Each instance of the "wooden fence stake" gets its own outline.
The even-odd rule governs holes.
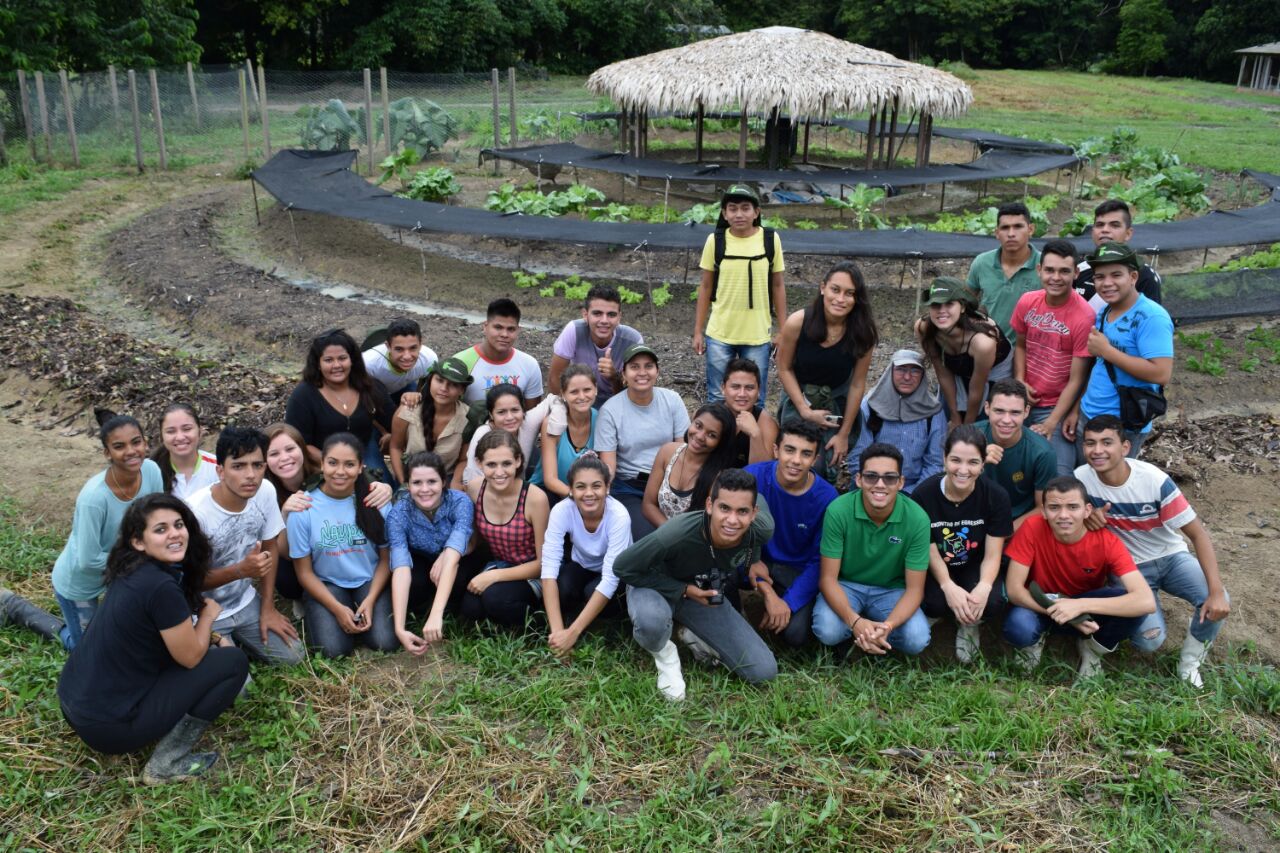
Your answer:
[[[238,69],[237,75],[240,104],[240,115],[245,159],[247,163],[251,158],[249,131],[249,117],[246,75],[244,69]]]
[[[383,114],[382,119],[382,125],[387,156],[392,156],[393,150],[390,127],[390,110],[388,79],[386,67],[380,67],[380,78],[381,98]]]
[[[259,106],[264,148],[264,160],[271,158],[271,152],[268,107],[265,71],[261,65],[257,68],[258,79],[257,90],[257,98]]]
[[[195,120],[195,124],[197,131],[201,130],[202,125],[196,85],[193,70],[192,63],[188,61],[186,64],[186,72]]]
[[[31,113],[25,71],[19,69],[17,73],[19,88],[19,96],[21,103],[21,109],[30,155],[33,161],[38,162],[37,148],[35,140],[35,133]]]
[[[166,149],[157,74],[154,68],[150,68],[148,74],[152,99],[152,105],[159,149],[159,165],[161,170],[167,170],[167,153]]]
[[[108,79],[112,104],[113,122],[116,133],[119,134],[120,130],[120,115],[119,96],[117,78],[115,68],[113,64],[108,64]]]
[[[251,60],[246,57],[245,64],[249,87],[255,105],[260,103],[259,87],[256,82],[256,79]]]
[[[127,74],[130,96],[136,164],[139,174],[143,173],[145,169],[141,137],[141,128],[139,102],[136,77],[134,69],[128,69]]]
[[[35,71],[35,77],[38,109],[40,114],[41,128],[45,152],[46,163],[52,163],[51,136],[49,124],[47,103],[42,71]]]
[[[746,163],[748,136],[748,117],[746,109],[744,104],[740,118],[739,137],[738,166],[740,169],[746,167]]]
[[[75,123],[68,76],[65,69],[60,69],[59,74],[60,84],[64,105],[64,110],[67,122],[67,128],[72,156],[72,161],[75,167],[80,168],[80,161]]]
[[[493,121],[494,149],[501,148],[501,127],[499,97],[499,72],[496,67],[491,69],[492,111]],[[500,161],[494,157],[494,173],[498,174],[500,170]]]
[[[371,82],[371,72],[370,68],[363,68],[363,75],[365,116],[365,126],[369,175],[373,176],[375,168],[372,95]]]
[[[510,147],[516,147],[518,143],[518,129],[516,103],[516,72],[514,67],[508,67],[508,74],[509,100],[509,107]],[[512,162],[512,168],[518,168],[518,164]]]

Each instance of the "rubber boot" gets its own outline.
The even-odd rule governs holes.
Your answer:
[[[41,636],[56,642],[61,642],[60,634],[66,625],[62,620],[22,597],[5,588],[0,588],[0,626],[9,623],[25,627]]]
[[[1114,651],[1103,646],[1092,637],[1082,637],[1077,642],[1080,660],[1076,681],[1077,683],[1098,677],[1103,674],[1102,657]]]
[[[193,779],[207,771],[217,761],[217,752],[199,753],[191,751],[210,723],[190,715],[184,715],[170,732],[158,742],[144,769],[144,782],[149,785],[162,784]]]
[[[683,677],[677,648],[674,643],[669,640],[660,651],[653,654],[658,673],[657,683],[659,689],[666,698],[671,701],[682,701],[685,697],[686,687]]]
[[[1042,636],[1035,643],[1030,646],[1015,649],[1015,659],[1020,669],[1026,674],[1030,674],[1037,668],[1040,663],[1046,639]]]
[[[1203,687],[1203,680],[1200,673],[1201,665],[1207,657],[1209,645],[1198,640],[1188,631],[1181,648],[1180,657],[1177,669],[1179,677],[1188,684],[1198,689]]]
[[[693,655],[698,662],[710,665],[714,665],[720,662],[719,654],[695,633],[685,626],[678,626],[676,637]]]

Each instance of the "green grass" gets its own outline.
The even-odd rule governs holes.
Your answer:
[[[588,637],[569,667],[554,661],[538,638],[489,634],[450,626],[454,633],[438,657],[416,660],[402,654],[309,664],[287,672],[255,667],[253,693],[216,723],[209,736],[226,760],[207,782],[156,789],[138,785],[142,757],[99,756],[81,745],[60,716],[54,690],[63,654],[12,627],[0,631],[0,846],[15,849],[475,849],[967,849],[1212,849],[1229,844],[1219,817],[1225,812],[1280,841],[1279,677],[1242,650],[1209,672],[1210,689],[1198,696],[1176,686],[1171,658],[1121,660],[1101,687],[1069,690],[1070,669],[1052,645],[1045,668],[1032,680],[1013,676],[1002,659],[978,669],[894,659],[843,665],[817,649],[783,655],[780,678],[762,689],[740,684],[721,671],[686,666],[690,699],[677,707],[658,698],[651,663],[618,625]],[[23,524],[11,504],[4,504],[0,532],[10,583],[39,597],[61,537]]]

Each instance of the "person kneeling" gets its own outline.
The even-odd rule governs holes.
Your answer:
[[[1155,598],[1121,540],[1108,530],[1088,530],[1084,524],[1091,511],[1084,484],[1074,477],[1057,477],[1046,484],[1042,515],[1028,517],[1005,551],[1010,560],[1005,588],[1011,606],[1004,624],[1004,638],[1017,649],[1021,666],[1028,673],[1039,664],[1047,631],[1076,635],[1080,658],[1078,681],[1094,677],[1102,673],[1101,657],[1115,650],[1123,639],[1131,635],[1143,616],[1155,612]],[[1118,579],[1122,587],[1108,586],[1108,576]]]
[[[218,753],[195,753],[191,751],[207,727],[232,704],[248,677],[248,662],[243,652],[231,645],[212,647],[212,625],[221,609],[217,602],[200,595],[212,551],[190,509],[178,498],[158,492],[131,504],[123,517],[119,538],[109,553],[104,578],[109,591],[84,635],[71,653],[59,679],[58,693],[64,717],[86,744],[97,751],[112,754],[130,753],[159,738],[143,773],[146,784],[185,780],[202,774],[215,763]]]

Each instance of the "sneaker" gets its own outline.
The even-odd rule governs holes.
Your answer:
[[[1030,674],[1039,666],[1045,643],[1043,635],[1037,642],[1030,646],[1015,649],[1015,659],[1022,672]]]
[[[1103,674],[1102,657],[1112,651],[1102,646],[1091,637],[1082,637],[1076,642],[1080,658],[1076,683],[1099,677]]]
[[[658,671],[657,686],[661,693],[669,700],[675,702],[681,701],[685,698],[686,686],[683,677],[677,648],[673,642],[668,641],[661,651],[652,654]]]
[[[713,665],[720,662],[719,654],[686,626],[679,626],[676,633],[677,638],[691,653],[697,662]]]
[[[957,660],[964,664],[971,664],[976,657],[981,656],[979,625],[957,625],[955,649]]]
[[[1199,668],[1206,658],[1209,650],[1209,645],[1198,640],[1188,632],[1181,648],[1180,658],[1177,668],[1178,676],[1186,683],[1197,689],[1203,688],[1203,681]]]

